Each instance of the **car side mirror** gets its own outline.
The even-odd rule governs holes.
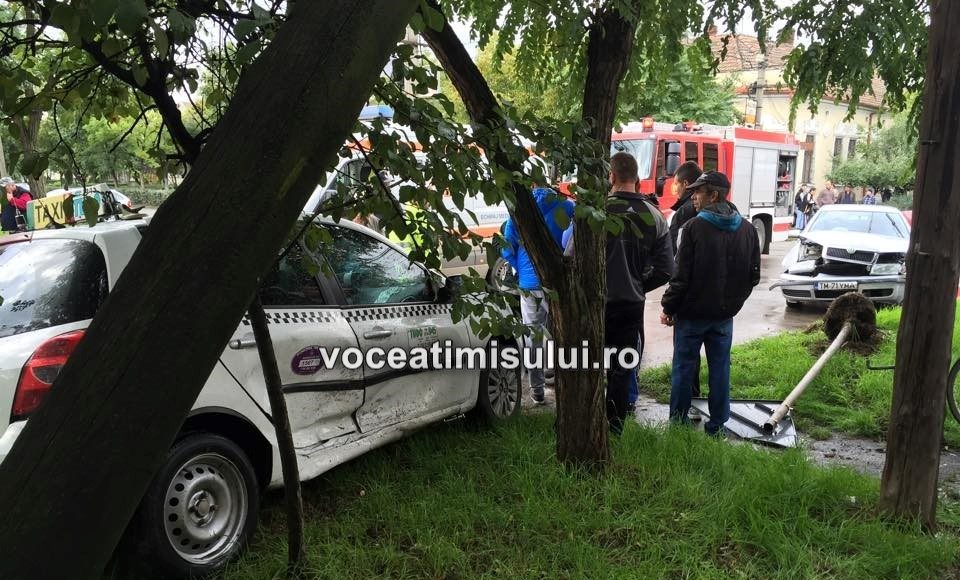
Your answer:
[[[446,278],[443,286],[437,291],[437,301],[440,303],[447,303],[452,302],[453,298],[458,294],[463,284],[462,276],[458,275],[454,275]]]

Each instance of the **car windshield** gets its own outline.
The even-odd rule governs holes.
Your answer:
[[[844,231],[874,234],[906,239],[909,235],[905,220],[900,213],[884,212],[836,211],[822,211],[816,217],[807,231],[812,232],[835,231]]]
[[[46,239],[0,245],[0,338],[92,318],[107,292],[106,266],[101,251],[92,243],[74,240]]]
[[[637,160],[638,166],[638,175],[641,179],[650,178],[656,141],[652,139],[631,139],[629,140],[619,140],[611,142],[611,155],[621,151],[629,153]]]

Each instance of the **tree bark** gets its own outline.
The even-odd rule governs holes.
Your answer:
[[[554,323],[558,343],[565,347],[576,347],[581,340],[588,340],[590,347],[591,360],[601,360],[605,336],[606,254],[606,233],[594,233],[585,219],[575,219],[574,232],[575,257],[568,265],[573,274],[566,279],[567,286]],[[608,158],[619,88],[632,57],[635,26],[616,10],[611,9],[596,14],[588,30],[587,70],[581,115],[591,128],[591,138],[601,145],[595,153],[598,158]],[[605,413],[605,372],[591,370],[571,373],[561,370],[557,398],[557,450],[560,457],[581,457],[596,449],[607,449],[607,425]],[[607,175],[594,175],[599,183],[606,183]],[[591,409],[588,416],[581,409]],[[586,317],[575,313],[591,313]]]
[[[158,210],[145,237],[78,348],[63,369],[47,401],[30,420],[0,469],[0,509],[4,514],[0,543],[11,548],[0,561],[0,578],[97,578],[149,483],[255,291],[258,279],[276,259],[276,254],[325,168],[331,165],[415,7],[416,0],[298,2],[272,42],[241,79],[234,101],[177,191]]]
[[[517,205],[510,213],[517,225],[525,248],[530,255],[543,288],[556,291],[556,298],[549,301],[552,335],[558,348],[580,348],[582,341],[587,341],[591,360],[601,360],[604,341],[603,315],[605,303],[605,235],[594,233],[585,220],[576,220],[574,232],[576,255],[572,260],[560,257],[558,249],[530,192],[517,184],[513,184]],[[557,415],[556,430],[558,459],[566,464],[600,471],[609,460],[608,429],[605,413],[605,372],[599,369],[557,370]],[[634,27],[613,10],[600,16],[590,31],[588,54],[588,81],[584,96],[583,117],[592,120],[593,137],[602,145],[596,156],[604,158],[609,148],[619,85],[631,59]],[[427,30],[424,35],[464,102],[471,121],[496,131],[500,125],[499,106],[486,81],[446,22],[440,31]],[[500,152],[496,143],[483,144],[488,152],[493,150],[492,161],[512,171],[522,170],[521,165]]]
[[[919,520],[926,530],[935,530],[939,458],[942,442],[945,399],[955,313],[957,281],[960,275],[960,162],[960,37],[956,33],[960,20],[960,3],[946,1],[932,3],[927,67],[920,132],[913,226],[907,261],[907,286],[898,337],[893,399],[886,460],[881,481],[881,508],[896,516]]]
[[[251,327],[256,341],[278,443],[283,474],[288,534],[288,578],[299,578],[302,572],[303,550],[303,531],[304,527],[303,506],[298,464],[280,374],[265,312],[259,295],[256,295],[249,309]]]

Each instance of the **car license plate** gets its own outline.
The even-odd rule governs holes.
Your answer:
[[[816,282],[816,290],[857,290],[859,284],[855,281],[829,281],[825,282]]]

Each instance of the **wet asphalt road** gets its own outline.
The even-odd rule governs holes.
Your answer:
[[[780,289],[768,290],[769,285],[779,279],[782,258],[795,242],[791,241],[772,243],[770,254],[761,256],[761,280],[734,321],[734,342],[739,343],[789,330],[805,328],[812,322],[823,316],[827,307],[807,306],[799,310],[787,310]],[[672,329],[661,325],[658,319],[661,311],[660,302],[664,288],[648,294],[645,315],[645,332],[646,340],[641,366],[645,368],[668,362],[672,359]]]

